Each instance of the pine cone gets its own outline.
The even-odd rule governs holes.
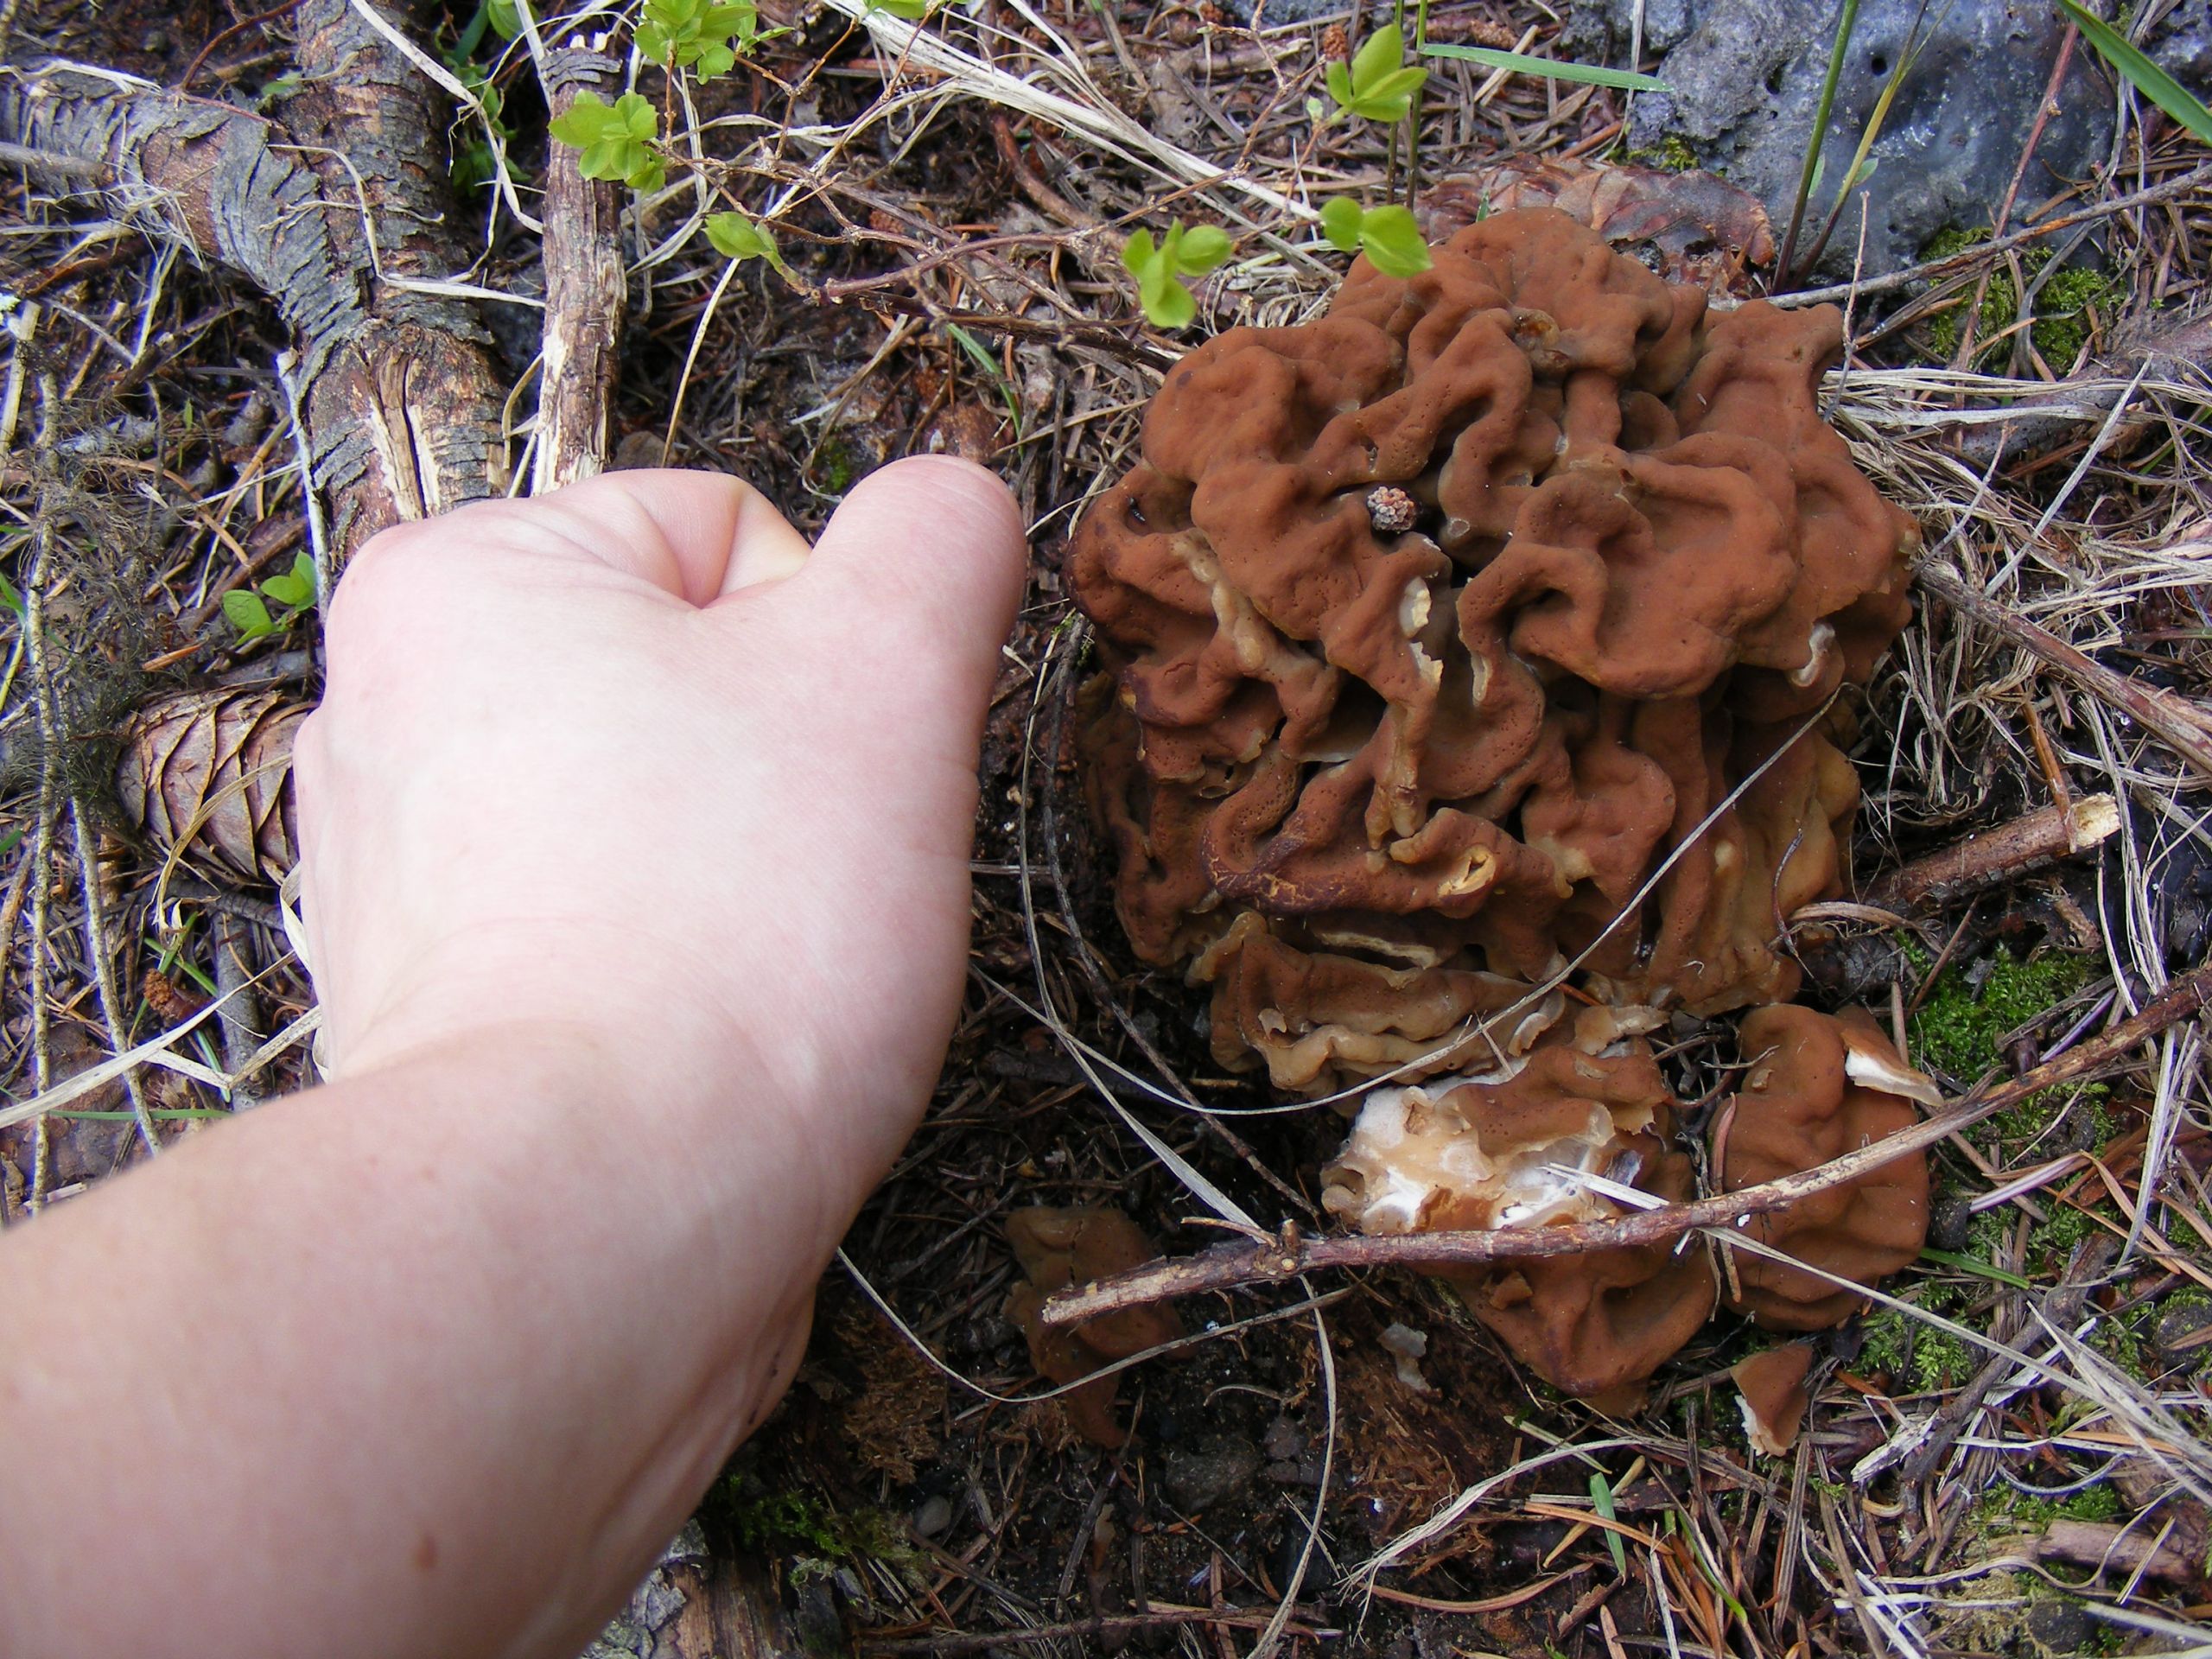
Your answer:
[[[126,816],[164,853],[175,851],[238,882],[274,885],[297,861],[290,770],[292,742],[308,709],[270,691],[188,692],[161,700],[137,712],[126,728],[117,789]]]

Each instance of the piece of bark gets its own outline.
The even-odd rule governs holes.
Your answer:
[[[581,152],[556,143],[549,147],[543,213],[543,261],[545,296],[537,446],[532,471],[533,495],[599,474],[607,467],[609,406],[616,380],[627,286],[620,240],[626,190],[616,181],[584,180],[580,171]],[[598,92],[609,103],[620,83],[620,65],[607,51],[582,44],[549,50],[546,60],[547,99],[556,118],[585,90]]]
[[[1865,904],[1900,913],[1937,907],[2100,845],[2118,830],[2120,817],[2113,796],[2101,794],[2044,808],[2004,824],[1970,835],[1949,847],[1911,861],[1874,884],[1865,895]]]
[[[26,164],[66,194],[90,189],[76,162],[105,168],[98,193],[115,216],[238,271],[267,296],[293,334],[311,456],[340,558],[382,528],[505,489],[507,467],[499,416],[504,400],[469,302],[410,290],[391,278],[451,278],[467,261],[438,193],[446,144],[430,119],[428,83],[339,0],[304,0],[299,13],[301,69],[308,84],[283,123],[95,67],[47,59],[22,66],[0,86],[0,137],[71,165]]]
[[[2113,1523],[2059,1518],[2051,1521],[2033,1545],[2037,1561],[2096,1571],[2126,1579],[2137,1574],[2173,1584],[2190,1585],[2202,1581],[2201,1564],[2169,1543],[2161,1543],[2155,1519],[2126,1530]]]

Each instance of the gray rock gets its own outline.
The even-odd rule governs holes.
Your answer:
[[[925,1499],[916,1511],[913,1522],[915,1531],[923,1537],[934,1537],[944,1531],[953,1519],[953,1509],[950,1501],[942,1496],[933,1495]]]
[[[1929,238],[1950,226],[1985,229],[2003,195],[2035,119],[2064,27],[2061,13],[2046,0],[1956,0],[1948,8],[1927,7],[1926,41],[1896,98],[1872,155],[1876,168],[1847,207],[1821,261],[1824,270],[1847,274],[1858,255],[1860,194],[1866,201],[1866,270],[1873,274],[1914,263]],[[1670,134],[1687,140],[1703,162],[1765,202],[1779,240],[1790,214],[1837,16],[1834,0],[1691,0],[1695,26],[1660,67],[1670,92],[1640,95],[1630,117],[1630,145],[1649,148]],[[1798,250],[1816,232],[1885,85],[1923,11],[1919,0],[1865,0],[1840,77],[1823,160],[1824,175]],[[2111,99],[2093,54],[2080,49],[2023,184],[2019,206],[2029,207],[2094,162],[2111,138]]]
[[[1325,21],[1349,18],[1352,0],[1220,0],[1223,9],[1245,25],[1267,29],[1318,20]],[[1371,7],[1364,15],[1374,16]],[[1255,12],[1259,20],[1255,26]]]
[[[2151,29],[2143,42],[2146,51],[2177,79],[2202,97],[2208,83],[2212,83],[2212,0],[2182,0]]]
[[[1236,1497],[1249,1486],[1262,1465],[1260,1450],[1245,1440],[1227,1436],[1210,1436],[1168,1452],[1164,1461],[1164,1484],[1170,1501],[1185,1512],[1196,1513]]]
[[[1573,7],[1563,38],[1565,55],[1584,62],[1602,62],[1615,67],[1626,67],[1626,52],[1634,37],[1635,0],[1584,0]],[[1694,24],[1693,0],[1644,0],[1642,41],[1644,54],[1667,52],[1688,36]]]
[[[2054,1599],[2032,1602],[2026,1616],[2027,1632],[2039,1652],[2054,1655],[2072,1655],[2087,1650],[2100,1626],[2078,1603]]]

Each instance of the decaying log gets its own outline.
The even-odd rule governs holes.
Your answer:
[[[626,287],[620,234],[626,190],[614,181],[585,180],[580,171],[581,153],[556,143],[548,158],[542,251],[545,297],[537,448],[532,470],[532,494],[540,493],[605,471],[609,449],[609,410],[616,378]],[[620,65],[606,50],[575,44],[547,53],[545,95],[556,117],[566,111],[581,91],[594,91],[610,104],[620,80]]]
[[[441,194],[445,142],[431,118],[428,85],[340,0],[305,0],[297,13],[303,89],[279,121],[92,66],[45,59],[0,75],[0,138],[21,146],[24,164],[63,194],[98,193],[110,212],[241,273],[269,296],[292,333],[313,463],[340,557],[383,527],[504,489],[508,471],[499,420],[504,397],[470,302],[409,289],[408,282],[450,279],[467,261]]]

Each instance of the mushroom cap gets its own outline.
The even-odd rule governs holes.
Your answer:
[[[1882,501],[1818,411],[1818,380],[1841,346],[1840,314],[1751,304],[1708,317],[1702,291],[1669,285],[1557,211],[1495,213],[1434,249],[1431,270],[1398,280],[1357,261],[1325,316],[1298,327],[1229,330],[1179,363],[1146,413],[1142,461],[1092,503],[1070,547],[1070,586],[1098,628],[1102,675],[1085,690],[1077,731],[1094,815],[1120,859],[1117,908],[1136,955],[1212,988],[1216,1058],[1308,1095],[1371,1077],[1452,1071],[1503,1039],[1471,1030],[1515,1006],[1492,982],[1535,977],[1586,950],[1605,998],[1713,1012],[1794,995],[1799,970],[1771,945],[1775,915],[1840,890],[1840,855],[1859,791],[1832,724],[1800,733],[1846,679],[1862,679],[1903,620],[1912,521]],[[1694,842],[1689,832],[1768,761],[1769,768]],[[1631,916],[1621,916],[1661,860],[1680,857]]]
[[[1793,1447],[1811,1400],[1805,1383],[1815,1353],[1811,1343],[1796,1342],[1760,1351],[1732,1366],[1729,1375],[1737,1386],[1748,1439],[1757,1450],[1769,1456],[1782,1457]]]
[[[1694,1181],[1689,1160],[1669,1148],[1673,1100],[1646,1046],[1629,1038],[1592,1053],[1556,1031],[1529,1053],[1488,1075],[1370,1090],[1343,1153],[1324,1173],[1325,1207],[1370,1234],[1549,1225],[1613,1218],[1616,1205],[1574,1179],[1576,1173],[1600,1175],[1675,1201],[1689,1196]],[[1624,1408],[1710,1314],[1717,1291],[1707,1254],[1661,1243],[1441,1271],[1474,1313],[1530,1368],[1566,1392]]]
[[[1801,1173],[1901,1130],[1918,1120],[1913,1102],[1900,1090],[1932,1084],[1902,1063],[1870,1015],[1855,1008],[1833,1017],[1807,1007],[1762,1007],[1744,1019],[1738,1041],[1750,1066],[1738,1093],[1714,1117],[1713,1164],[1720,1191],[1731,1192]],[[1925,1154],[1912,1152],[1859,1178],[1749,1220],[1745,1235],[1829,1273],[1868,1287],[1914,1261],[1924,1244],[1929,1217],[1929,1179]],[[1837,1325],[1865,1305],[1866,1299],[1802,1268],[1736,1251],[1731,1306],[1771,1330],[1812,1330]],[[1854,1080],[1878,1077],[1884,1088]]]
[[[1040,1317],[1044,1301],[1053,1292],[1111,1275],[1153,1260],[1159,1253],[1147,1236],[1124,1213],[1113,1208],[1035,1206],[1012,1212],[1005,1228],[1025,1278],[1010,1293],[1004,1316],[1024,1332],[1033,1369],[1058,1385],[1081,1382],[1104,1364],[1178,1340],[1185,1332],[1179,1314],[1166,1303],[1143,1305],[1097,1316],[1071,1327],[1047,1326]],[[1060,1397],[1073,1426],[1084,1438],[1109,1447],[1123,1445],[1128,1438],[1114,1410],[1116,1377],[1098,1377]]]

